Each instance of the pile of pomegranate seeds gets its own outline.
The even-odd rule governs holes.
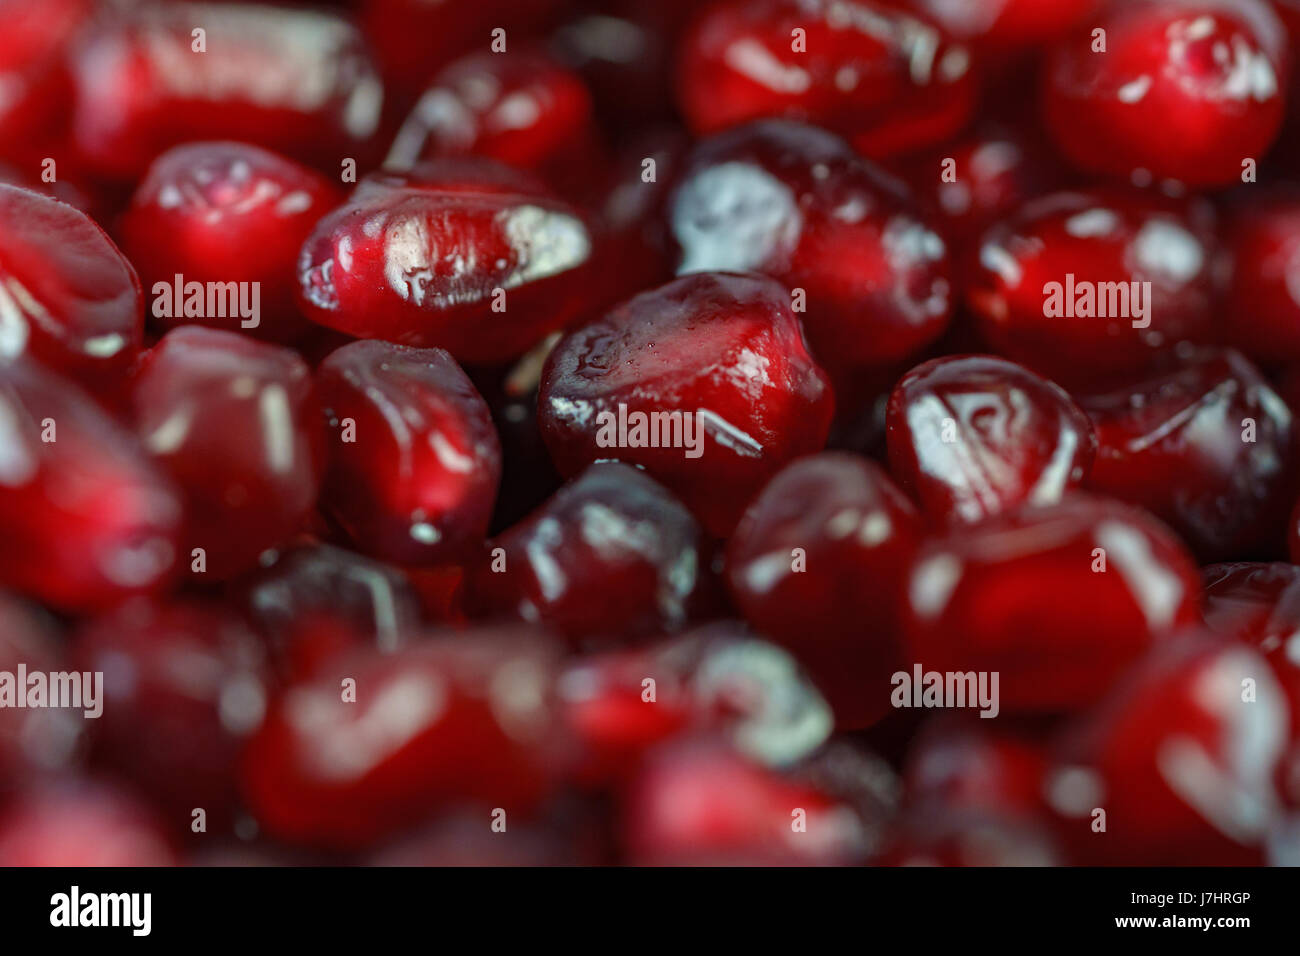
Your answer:
[[[180,0],[0,1],[0,864],[172,865],[228,859],[369,864],[1275,864],[1300,858],[1300,163],[1300,5],[1293,0],[351,0],[286,7]]]

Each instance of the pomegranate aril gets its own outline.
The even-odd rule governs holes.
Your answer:
[[[787,767],[807,758],[825,742],[833,727],[829,707],[792,657],[783,650],[751,635],[738,623],[720,622],[645,648],[580,656],[566,667],[557,681],[557,697],[562,720],[577,744],[576,776],[585,782],[602,783],[627,777],[651,747],[690,731],[721,735],[748,758],[766,766]]]
[[[81,757],[83,737],[92,721],[85,720],[83,711],[53,707],[38,708],[18,707],[7,692],[2,694],[5,704],[0,709],[0,804],[19,786],[29,786],[43,774],[58,774]],[[35,672],[53,673],[62,670],[67,652],[52,623],[36,612],[35,608],[0,591],[0,672],[14,676],[22,665],[30,675]],[[28,689],[15,680],[10,686],[17,695],[24,695]]]
[[[371,652],[333,662],[317,679],[289,686],[272,707],[262,729],[247,748],[241,779],[251,808],[269,835],[284,841],[344,849],[368,846],[454,803],[479,800],[523,817],[550,787],[556,742],[552,696],[557,650],[536,631],[479,631],[422,643],[388,655]],[[355,700],[347,700],[340,681],[355,680]]]
[[[1261,363],[1300,362],[1300,286],[1295,277],[1300,274],[1300,193],[1289,191],[1273,191],[1236,209],[1229,221],[1224,244],[1231,261],[1231,279],[1226,294],[1225,332],[1229,343]]]
[[[909,572],[905,618],[909,663],[925,672],[985,672],[999,675],[998,707],[1004,713],[1067,712],[1095,703],[1113,682],[1152,645],[1199,619],[1199,579],[1193,561],[1173,533],[1138,509],[1075,492],[1059,504],[1000,514],[974,526],[957,527],[923,546]]]
[[[631,299],[602,318],[565,334],[548,358],[539,393],[539,419],[544,438],[560,473],[573,476],[595,460],[611,457],[640,466],[682,499],[709,533],[720,536],[729,534],[749,498],[787,461],[823,447],[833,412],[833,399],[826,376],[809,355],[798,319],[791,310],[789,292],[774,280],[752,275],[702,273],[687,276]],[[677,447],[652,447],[644,423],[660,422],[659,413],[681,417]],[[639,433],[626,423],[644,422]]]
[[[924,363],[911,371],[896,386],[889,402],[887,421],[890,466],[900,485],[920,502],[924,511],[936,521],[976,522],[1024,504],[1045,505],[1059,502],[1067,490],[1079,486],[1089,471],[1097,444],[1089,419],[1060,387],[1009,361],[988,356],[949,356]]]
[[[1032,817],[1046,813],[1044,786],[1049,759],[1043,744],[1029,733],[1015,729],[992,732],[980,721],[965,720],[960,714],[938,718],[924,726],[910,747],[903,777],[912,806],[981,811],[993,814],[1009,812],[1021,817]]]
[[[447,66],[423,95],[399,131],[385,163],[392,168],[406,168],[419,160],[450,156],[480,155],[533,171],[567,194],[584,186],[598,170],[602,152],[592,120],[591,97],[580,77],[559,63],[538,52],[510,52],[503,54],[486,51],[465,57]]]
[[[860,862],[867,846],[863,824],[851,808],[805,783],[786,778],[750,762],[729,749],[712,742],[692,742],[659,750],[631,783],[623,805],[622,840],[630,862],[639,865],[821,865]]]
[[[1154,194],[1095,190],[1057,193],[1030,201],[1012,218],[991,228],[980,241],[965,300],[974,314],[977,330],[994,350],[1066,385],[1091,383],[1099,377],[1146,369],[1183,341],[1204,342],[1215,338],[1213,264],[1216,252],[1213,211],[1202,200],[1174,201]]]
[[[1104,393],[1079,398],[1095,427],[1099,449],[1087,483],[1090,488],[1145,507],[1172,525],[1202,560],[1220,560],[1282,551],[1282,528],[1294,489],[1296,466],[1295,430],[1291,412],[1252,365],[1234,352],[1202,356],[1176,370]]]
[[[788,648],[805,665],[833,707],[840,729],[864,727],[888,713],[890,676],[902,663],[898,599],[906,568],[922,537],[921,523],[915,509],[877,464],[842,453],[827,453],[797,460],[778,473],[750,504],[727,545],[727,578],[733,601],[757,631]]]
[[[317,374],[319,395],[330,425],[328,459],[320,502],[363,552],[392,561],[411,564],[434,564],[456,559],[481,542],[487,530],[501,476],[501,450],[488,407],[457,363],[442,349],[417,349],[376,341],[360,341],[341,347],[322,363]]]
[[[753,270],[769,274],[800,295],[808,339],[819,362],[832,371],[886,363],[907,357],[937,339],[946,327],[952,307],[948,257],[944,241],[915,210],[904,186],[861,158],[841,139],[826,131],[789,121],[765,120],[722,133],[696,146],[668,203],[669,226],[679,251],[678,273]]]
[[[1244,160],[1262,158],[1281,128],[1289,67],[1286,31],[1267,3],[1256,0],[1135,0],[1113,5],[1098,22],[1085,23],[1059,44],[1045,65],[1044,121],[1065,154],[1084,171],[1128,179],[1174,179],[1193,186],[1227,185],[1242,178]],[[1098,50],[1100,31],[1106,47]]]
[[[160,605],[143,599],[129,603],[80,629],[71,659],[77,671],[103,674],[102,715],[92,727],[94,756],[106,769],[127,776],[167,812],[176,830],[189,830],[193,809],[203,808],[208,825],[214,829],[230,824],[238,798],[234,775],[242,745],[261,723],[269,690],[263,645],[236,614],[221,607],[178,603]]]
[[[805,119],[849,136],[858,152],[871,157],[887,156],[939,142],[963,127],[973,111],[977,85],[968,51],[924,18],[869,0],[723,0],[707,7],[683,39],[678,52],[678,95],[680,107],[696,133],[709,133],[760,117],[783,116]]]
[[[315,505],[320,472],[322,419],[307,365],[291,350],[258,342],[236,333],[187,325],[169,332],[146,356],[134,381],[133,398],[137,430],[146,447],[181,487],[187,506],[182,558],[198,581],[222,580],[254,566],[260,552],[284,542],[302,527]]]
[[[6,27],[0,38],[0,88],[6,91],[0,105],[0,153],[4,158],[25,161],[42,158],[54,147],[61,145],[66,134],[68,101],[72,92],[72,82],[67,63],[68,54],[94,8],[95,0],[7,0],[0,9]]]
[[[419,596],[410,579],[398,569],[330,545],[315,544],[296,547],[275,557],[272,563],[254,573],[239,585],[238,603],[267,643],[282,675],[295,680],[315,675],[330,659],[362,646],[372,646],[384,652],[396,651],[418,634],[421,616]]]
[[[339,159],[356,154],[377,129],[383,89],[358,31],[335,14],[250,4],[173,2],[138,4],[96,28],[74,58],[77,91],[73,123],[74,141],[86,164],[100,175],[127,179],[141,174],[153,159],[172,146],[195,139],[242,140],[336,170]],[[202,24],[205,50],[195,51],[192,31]]]
[[[0,541],[0,583],[69,611],[87,611],[106,606],[132,594],[155,592],[167,582],[176,564],[182,509],[178,492],[135,440],[99,408],[88,395],[44,369],[26,362],[0,362]]]
[[[76,208],[26,189],[0,184],[0,360],[28,353],[51,368],[77,378],[85,386],[98,390],[114,385],[126,374],[140,349],[142,337],[143,294],[136,271],[98,225]]]
[[[591,299],[589,269],[593,243],[580,213],[546,192],[513,188],[502,182],[491,163],[486,171],[455,180],[446,174],[449,167],[435,167],[436,175],[416,176],[414,181],[380,179],[355,193],[351,201],[320,221],[303,247],[298,264],[299,302],[308,317],[323,325],[355,336],[445,348],[460,361],[498,362],[519,356],[547,333],[574,319]]]
[[[699,526],[684,506],[646,474],[624,463],[595,463],[529,517],[489,542],[486,554],[474,564],[467,579],[467,603],[471,612],[541,623],[578,643],[598,646],[680,630],[701,605],[705,559]]]
[[[969,43],[986,58],[992,68],[998,68],[997,58],[1034,51],[1037,46],[1069,29],[1102,6],[1104,0],[948,0],[886,0],[896,6],[920,11],[931,17],[953,37]]]
[[[1287,705],[1282,691],[1262,656],[1243,646],[1193,637],[1164,645],[1114,689],[1105,701],[1066,735],[1048,785],[1053,805],[1062,818],[1062,833],[1079,863],[1117,865],[1248,865],[1263,862],[1263,841],[1276,818],[1280,805],[1274,781],[1287,736]],[[1096,829],[1097,809],[1105,810],[1105,831]],[[1255,693],[1244,692],[1248,681]]]
[[[168,840],[164,822],[149,805],[135,795],[103,782],[77,779],[27,790],[0,811],[0,867],[167,867],[178,862]]]
[[[164,329],[191,322],[246,333],[256,338],[288,343],[316,327],[297,314],[294,272],[301,246],[317,220],[341,201],[340,192],[319,174],[293,161],[245,143],[192,143],[169,150],[155,161],[137,189],[119,227],[125,251],[139,270],[145,287],[154,292],[153,318]],[[220,314],[208,314],[205,296],[197,315],[189,314],[186,289],[190,283],[238,283],[256,291],[256,300],[241,291],[239,305],[257,303],[258,315],[246,317],[233,300],[221,302]],[[172,306],[159,309],[160,294]],[[179,280],[181,294],[172,294]]]

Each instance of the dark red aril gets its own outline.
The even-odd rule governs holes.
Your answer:
[[[950,356],[923,363],[901,379],[890,398],[887,421],[890,468],[902,487],[921,503],[922,508],[934,521],[976,522],[1024,504],[1045,505],[1058,502],[1069,489],[1080,486],[1090,468],[1097,444],[1090,421],[1063,389],[1011,361],[987,356]]]
[[[992,349],[1066,385],[1091,384],[1100,377],[1145,369],[1182,342],[1211,342],[1215,336],[1213,264],[1216,252],[1213,211],[1202,200],[1174,201],[1154,194],[1095,190],[1058,193],[1032,200],[1013,217],[989,229],[979,244],[965,297],[978,331]]]
[[[266,641],[281,673],[289,678],[304,678],[316,674],[329,660],[359,646],[372,646],[387,653],[398,649],[418,634],[421,617],[420,598],[409,577],[398,569],[330,545],[314,544],[292,548],[239,583],[237,599],[253,626]]]
[[[128,179],[142,174],[152,160],[170,147],[192,140],[235,139],[285,153],[336,172],[343,158],[354,157],[377,129],[383,89],[358,31],[342,18],[329,13],[250,4],[203,4],[177,2],[134,5],[96,27],[74,58],[76,93],[72,136],[86,166],[101,176]],[[205,31],[203,51],[195,50],[197,24]]]
[[[760,117],[783,116],[808,120],[851,137],[854,147],[865,156],[887,156],[939,142],[959,130],[972,114],[977,88],[968,48],[953,41],[928,20],[872,0],[725,0],[708,5],[682,40],[678,53],[678,103],[696,134],[706,134]]]
[[[1225,248],[1231,260],[1231,278],[1226,294],[1227,311],[1225,329],[1229,343],[1256,361],[1269,364],[1300,361],[1300,282],[1296,278],[1300,273],[1300,192],[1274,191],[1245,203],[1235,210],[1226,227]]]
[[[700,610],[706,561],[700,529],[688,510],[660,485],[635,467],[615,462],[596,463],[560,490],[529,517],[490,541],[484,556],[471,567],[467,582],[467,603],[473,613],[542,623],[578,643],[600,646],[679,630]]]
[[[1281,804],[1274,784],[1289,730],[1285,697],[1263,656],[1238,644],[1192,638],[1167,644],[1122,681],[1094,713],[1084,716],[1062,741],[1048,791],[1062,822],[1062,832],[1077,861],[1084,864],[1129,865],[1259,865],[1265,858],[1264,840],[1278,819]],[[1105,811],[1104,830],[1097,829],[1097,810]]]
[[[501,476],[501,451],[488,406],[453,359],[442,349],[418,349],[376,341],[361,341],[344,346],[325,359],[317,373],[319,395],[329,421],[328,456],[321,497],[322,507],[341,525],[362,552],[400,563],[432,565],[461,557],[485,538]]]
[[[861,158],[841,138],[820,129],[788,121],[766,120],[722,133],[701,143],[693,151],[666,207],[672,238],[679,250],[677,272],[754,271],[770,274],[785,285],[803,319],[815,357],[830,370],[850,372],[858,367],[883,364],[906,358],[937,339],[946,327],[954,303],[945,241],[917,211],[904,186]]]
[[[0,805],[17,789],[31,787],[34,781],[63,772],[82,757],[84,736],[95,722],[85,719],[84,710],[55,707],[17,707],[17,700],[9,699],[0,711]],[[66,660],[66,647],[52,621],[26,602],[0,591],[0,674],[17,675],[21,665],[30,674],[37,672],[48,674],[63,671]],[[26,687],[11,676],[6,677],[17,697],[26,693]]]
[[[1202,560],[1220,560],[1281,552],[1284,522],[1294,494],[1296,432],[1290,410],[1252,365],[1235,352],[1211,353],[1176,370],[1079,400],[1094,422],[1099,448],[1087,486],[1149,509],[1174,527]]]
[[[771,480],[748,507],[727,548],[727,580],[733,600],[756,631],[787,647],[809,671],[832,705],[839,728],[857,728],[876,722],[889,711],[890,676],[902,663],[898,599],[907,565],[922,537],[921,522],[914,507],[877,464],[843,453],[825,453],[794,461]]]
[[[167,151],[154,162],[135,193],[119,227],[125,251],[139,270],[145,287],[154,295],[153,318],[162,329],[193,323],[247,333],[255,338],[291,342],[315,327],[297,314],[293,274],[300,248],[316,221],[341,201],[340,192],[324,177],[293,161],[248,144],[215,142],[186,144]],[[186,299],[177,295],[170,309],[159,309],[159,294],[172,295],[179,274],[183,291],[189,282],[257,284],[258,326],[244,326],[251,320],[229,303],[221,315],[207,314],[206,298],[200,315],[185,315],[180,306]]]
[[[1001,713],[1069,712],[1095,703],[1117,678],[1151,646],[1199,620],[1199,577],[1189,553],[1169,530],[1136,508],[1075,492],[1059,504],[1004,513],[972,526],[959,527],[923,545],[909,573],[905,619],[909,664],[925,672],[998,673]]]
[[[1135,0],[1112,6],[1100,19],[1083,23],[1057,46],[1045,65],[1043,118],[1063,152],[1082,170],[1133,180],[1172,179],[1194,186],[1216,186],[1241,181],[1244,159],[1261,160],[1281,128],[1289,69],[1286,31],[1267,3],[1256,0]],[[1099,49],[1098,31],[1104,31],[1104,50]]]
[[[222,607],[180,603],[158,604],[139,599],[81,628],[71,657],[76,671],[103,674],[102,715],[92,725],[94,756],[107,770],[126,775],[166,811],[176,830],[190,831],[193,809],[202,809],[210,832],[231,824],[238,798],[234,774],[243,743],[257,730],[265,711],[269,690],[263,645],[238,616]]]
[[[157,591],[166,584],[178,562],[178,541],[182,519],[182,503],[174,486],[129,433],[106,415],[86,393],[33,363],[0,361],[0,541],[0,584],[30,594],[67,611],[89,611],[108,606],[130,595]]]
[[[887,0],[894,5],[920,11],[930,16],[953,37],[971,44],[992,69],[999,68],[1006,57],[1035,52],[1040,45],[1082,21],[1104,4],[1102,0],[996,0]]]
[[[484,51],[461,58],[442,70],[428,90],[424,92],[397,135],[385,164],[394,168],[407,168],[418,160],[467,155],[483,156],[533,171],[567,194],[586,185],[598,170],[602,151],[593,122],[591,96],[579,75],[542,53],[531,51],[499,53]]]
[[[282,841],[343,849],[368,846],[426,818],[450,804],[484,801],[484,827],[490,826],[489,809],[499,807],[523,818],[551,786],[555,756],[547,750],[556,743],[552,691],[556,661],[555,648],[537,632],[520,629],[509,631],[482,631],[415,644],[391,655],[370,651],[335,661],[316,679],[289,686],[273,705],[261,730],[247,748],[241,779],[251,810],[270,835]],[[343,681],[355,681],[352,701]]]
[[[143,303],[141,284],[133,267],[96,223],[74,207],[26,189],[0,183],[0,359],[27,354],[59,372],[75,377],[83,386],[99,391],[116,384],[127,372],[141,348]]]
[[[914,739],[907,755],[904,778],[910,806],[970,810],[995,814],[1007,812],[1023,817],[1043,816],[1046,809],[1044,787],[1049,760],[1042,740],[1018,727],[991,729],[985,721],[964,719],[962,714],[943,715],[925,725]]]
[[[134,384],[133,397],[137,430],[147,448],[180,486],[187,506],[182,560],[198,580],[222,580],[254,566],[260,552],[284,542],[303,526],[315,505],[320,472],[322,422],[308,367],[295,352],[255,341],[236,333],[185,325],[168,333],[146,356]]]
[[[709,533],[722,536],[730,532],[749,498],[787,461],[823,447],[833,412],[833,399],[826,376],[809,355],[787,291],[777,281],[753,275],[703,273],[687,276],[633,298],[597,320],[566,334],[548,357],[539,392],[539,418],[543,436],[561,474],[574,475],[596,459],[613,458],[641,466],[682,499]],[[650,447],[650,424],[669,423],[668,447],[662,447],[657,426],[653,437],[661,447]],[[671,437],[672,420],[648,416],[680,413],[677,438]]]
[[[351,201],[320,221],[303,247],[298,263],[299,301],[307,316],[326,327],[360,337],[379,338],[416,346],[445,348],[460,361],[482,362],[503,361],[520,355],[547,333],[574,319],[591,299],[589,268],[593,243],[586,224],[576,210],[541,189],[524,189],[513,170],[505,182],[491,163],[480,171],[453,178],[445,165],[413,178],[380,179],[355,193]]]
[[[4,158],[23,162],[38,161],[61,145],[66,132],[68,104],[72,91],[72,82],[67,63],[68,54],[95,7],[95,0],[7,0],[3,6],[5,29],[0,39],[0,88],[6,91],[0,106],[0,153]]]

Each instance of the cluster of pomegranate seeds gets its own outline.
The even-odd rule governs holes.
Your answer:
[[[1300,3],[1290,0],[372,0],[279,6],[219,1],[9,0],[0,3],[0,865],[355,864],[1051,865],[1272,864],[1300,858],[1300,146]]]

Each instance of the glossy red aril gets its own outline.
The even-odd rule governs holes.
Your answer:
[[[179,862],[168,842],[163,821],[143,799],[106,783],[79,779],[26,790],[0,811],[0,867],[169,867]]]
[[[339,191],[324,177],[291,160],[245,143],[192,143],[169,150],[152,164],[118,227],[127,254],[140,272],[145,288],[153,293],[153,321],[164,329],[192,323],[227,329],[274,341],[292,341],[314,327],[297,313],[293,275],[301,245],[318,219],[342,200]],[[206,296],[192,313],[185,295],[172,296],[179,274],[182,292],[192,283],[243,283],[250,290],[238,304],[256,306],[256,315],[246,316],[233,301],[221,301],[220,315],[208,313]]]
[[[652,746],[692,731],[720,735],[749,758],[765,766],[790,767],[818,751],[833,730],[832,713],[821,695],[789,653],[749,634],[739,623],[719,622],[670,640],[640,649],[579,656],[563,670],[557,682],[557,697],[564,726],[578,744],[578,777],[599,784],[627,776]]]
[[[1096,712],[1082,719],[1062,743],[1058,766],[1048,785],[1054,807],[1063,819],[1063,831],[1079,863],[1117,865],[1259,865],[1265,856],[1262,844],[1281,807],[1274,782],[1287,734],[1287,705],[1265,659],[1241,645],[1195,639],[1168,644],[1118,685]],[[1097,809],[1105,810],[1105,832],[1094,831]]]
[[[976,522],[1024,504],[1047,505],[1059,501],[1067,490],[1080,485],[1090,468],[1097,443],[1089,420],[1063,389],[1014,363],[990,356],[953,356],[931,360],[912,370],[899,382],[890,398],[887,420],[890,467],[904,489],[920,502],[924,511],[937,521]]]
[[[1300,193],[1275,191],[1236,210],[1228,225],[1225,245],[1232,262],[1231,280],[1226,295],[1227,312],[1225,326],[1228,342],[1254,359],[1263,363],[1300,362],[1300,203]]]
[[[182,508],[175,488],[145,454],[137,441],[104,413],[87,394],[32,363],[0,363],[0,541],[0,585],[24,591],[65,610],[86,611],[109,605],[131,594],[153,592],[164,585],[176,565]]]
[[[895,5],[920,11],[928,15],[953,37],[970,43],[993,61],[995,57],[1028,52],[1043,42],[1056,36],[1076,24],[1103,5],[1104,0],[1017,0],[887,0]]]
[[[1142,369],[1182,341],[1209,341],[1215,336],[1213,263],[1215,252],[1213,212],[1202,201],[1178,202],[1151,194],[1095,190],[1057,193],[1031,201],[1012,218],[990,229],[981,240],[966,296],[980,335],[997,351],[1065,384],[1092,383],[1100,376]]]
[[[679,630],[699,608],[706,560],[699,525],[683,505],[642,471],[619,462],[596,463],[559,491],[527,519],[490,541],[487,554],[472,567],[467,582],[467,601],[472,611],[541,623],[579,643],[603,644]]]
[[[494,165],[476,168],[461,162],[453,166],[442,164],[407,174],[377,178],[320,223],[304,245],[298,262],[299,301],[307,316],[323,325],[355,336],[445,348],[461,361],[481,362],[502,361],[520,355],[550,331],[575,318],[589,300],[591,237],[580,213],[542,189],[524,188],[524,174],[511,170],[501,174]]]
[[[78,209],[26,189],[0,184],[0,359],[29,354],[51,368],[74,377],[91,389],[111,385],[125,375],[141,346],[143,297],[136,271],[98,225]]]
[[[984,721],[969,721],[958,713],[937,718],[921,729],[908,751],[904,781],[912,806],[982,811],[992,813],[1010,812],[1020,816],[1036,816],[1046,810],[1044,785],[1049,762],[1043,744],[1027,733],[1000,729],[995,733]]]
[[[187,503],[182,559],[199,580],[220,580],[252,567],[262,551],[281,543],[302,527],[316,501],[321,455],[321,416],[307,365],[291,350],[257,342],[235,333],[190,326],[170,331],[145,358],[134,384],[133,397],[138,434],[155,459],[168,470],[182,490]]]
[[[866,842],[863,824],[852,809],[812,786],[780,776],[716,744],[693,742],[657,752],[629,787],[623,806],[622,841],[630,862],[636,865],[822,865],[858,862],[865,853]]]
[[[971,116],[977,88],[968,48],[954,42],[931,22],[871,0],[723,0],[707,7],[681,42],[678,61],[678,97],[680,107],[696,133],[709,133],[760,117],[781,116],[803,119],[845,134],[862,155],[880,157],[930,145],[955,133]]]
[[[687,276],[631,299],[602,318],[568,333],[553,350],[544,369],[539,396],[539,422],[552,457],[563,474],[574,475],[596,459],[613,458],[641,466],[680,497],[710,534],[729,534],[749,498],[787,461],[823,447],[832,415],[833,399],[826,376],[809,355],[787,291],[774,280],[752,275],[705,273]],[[666,442],[660,440],[663,423],[670,426]]]
[[[0,38],[0,88],[6,92],[0,104],[0,156],[27,161],[42,158],[42,153],[54,147],[64,134],[67,120],[67,104],[72,92],[72,82],[67,66],[67,53],[92,12],[95,0],[6,0],[0,8],[6,30]]]
[[[706,271],[759,271],[781,280],[793,302],[799,300],[810,344],[819,361],[833,369],[885,363],[906,357],[940,337],[953,306],[945,241],[914,209],[906,188],[860,157],[840,138],[822,130],[788,121],[767,120],[729,131],[700,143],[690,156],[666,209],[672,236],[680,251],[678,274]]]
[[[922,546],[906,584],[908,664],[927,672],[987,672],[998,676],[1000,710],[1005,713],[1070,711],[1093,704],[1120,674],[1152,645],[1199,619],[1199,579],[1192,559],[1171,532],[1136,508],[1076,493],[1058,504],[999,514],[978,525],[956,528]]]
[[[238,800],[234,777],[236,762],[244,742],[261,724],[268,692],[264,650],[259,640],[233,612],[214,606],[178,603],[160,605],[142,599],[128,604],[80,629],[71,658],[76,671],[103,674],[101,714],[92,727],[94,754],[106,769],[128,776],[168,812],[175,826],[188,830],[193,809],[203,808],[208,825],[215,829],[230,823]]]
[[[457,60],[439,73],[432,86],[425,91],[397,135],[387,159],[387,165],[402,169],[419,160],[448,156],[481,155],[536,172],[561,189],[585,186],[596,171],[601,151],[593,122],[591,97],[578,74],[539,52],[483,52]]]
[[[290,686],[272,706],[264,725],[247,750],[241,778],[250,807],[269,834],[282,841],[355,849],[400,831],[450,804],[475,800],[523,817],[547,788],[555,756],[547,751],[555,740],[552,695],[556,650],[536,632],[519,630],[470,633],[414,645],[392,655],[367,652],[333,662],[319,678]],[[347,677],[355,681],[355,699],[350,702],[341,682]]]
[[[953,246],[954,260],[960,259],[956,252],[976,240],[986,228],[1012,213],[1030,199],[1045,192],[1061,179],[1054,159],[1034,135],[997,123],[984,123],[959,139],[919,155],[913,154],[890,163],[890,168],[907,182],[917,196],[926,199],[939,216],[943,236]]]
[[[501,450],[488,407],[460,367],[442,349],[416,349],[374,340],[348,344],[331,354],[317,370],[318,391],[331,427],[321,504],[364,552],[399,563],[433,564],[457,558],[485,537],[501,475]]]
[[[332,658],[360,646],[372,646],[384,652],[393,652],[419,634],[420,599],[408,576],[396,568],[324,543],[298,546],[280,555],[241,583],[238,600],[253,626],[263,636],[280,671],[289,678],[304,678],[314,675]]]
[[[140,175],[154,158],[174,145],[192,140],[232,139],[290,154],[333,171],[344,157],[352,157],[377,128],[383,89],[357,30],[332,13],[249,4],[173,3],[135,5],[96,27],[74,60],[77,89],[73,121],[74,141],[86,164],[100,175],[123,178]],[[202,25],[204,50],[196,50],[195,25]]]
[[[1286,31],[1267,3],[1257,0],[1136,0],[1112,6],[1100,20],[1082,24],[1059,44],[1046,63],[1043,117],[1059,146],[1075,164],[1086,171],[1120,177],[1170,178],[1195,186],[1225,185],[1241,179],[1245,159],[1261,159],[1281,128],[1289,67]]]
[[[1203,560],[1219,560],[1280,550],[1287,509],[1291,506],[1296,469],[1295,430],[1290,410],[1253,366],[1234,352],[1222,352],[1203,357],[1171,372],[1080,400],[1094,424],[1099,444],[1088,487],[1145,507],[1170,524]]]
[[[889,712],[890,675],[903,663],[897,603],[906,568],[923,533],[917,511],[877,464],[843,453],[827,453],[797,460],[778,473],[750,504],[728,545],[726,577],[733,600],[757,631],[787,647],[806,666],[834,709],[841,729],[870,725]]]

